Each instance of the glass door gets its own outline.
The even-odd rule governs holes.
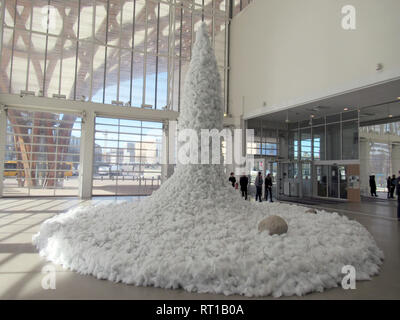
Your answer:
[[[321,165],[317,165],[319,166],[316,166],[317,189],[317,195],[320,197],[326,197],[329,195],[327,194],[328,188],[328,166]]]
[[[347,178],[346,167],[344,166],[339,166],[339,170],[340,186],[340,198],[343,199],[347,199]]]
[[[332,165],[334,166],[329,166],[329,171],[328,180],[329,184],[328,189],[328,197],[333,198],[339,198],[339,173],[338,166]]]
[[[302,195],[306,197],[311,197],[312,193],[312,189],[311,170],[311,163],[309,162],[302,162],[302,171],[301,175],[302,181],[301,179],[302,187]]]

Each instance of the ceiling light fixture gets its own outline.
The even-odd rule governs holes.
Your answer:
[[[348,111],[350,109],[346,107],[345,106],[344,111]]]
[[[390,113],[389,118],[393,118],[393,115],[391,114]]]

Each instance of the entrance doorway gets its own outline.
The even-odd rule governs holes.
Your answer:
[[[280,162],[278,168],[278,194],[281,195],[291,197],[299,197],[299,166],[297,162]]]
[[[317,191],[316,189],[317,196],[322,197],[337,199],[347,199],[347,171],[345,165],[317,165],[316,169]]]
[[[264,157],[260,158],[256,158],[254,161],[254,167],[252,171],[251,172],[251,183],[254,183],[256,176],[257,178],[258,172],[261,172],[264,179],[269,174],[271,174],[273,183],[272,192],[274,196],[274,198],[277,194],[278,190],[277,183],[279,179],[278,174],[278,162],[273,158]]]

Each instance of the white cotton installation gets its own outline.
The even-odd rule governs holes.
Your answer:
[[[139,202],[81,207],[56,216],[44,222],[33,240],[41,255],[50,261],[85,275],[140,286],[150,286],[174,289],[181,288],[190,292],[253,296],[278,296],[300,295],[339,286],[344,276],[342,269],[346,264],[355,267],[357,280],[366,280],[378,273],[383,259],[383,252],[379,249],[370,233],[360,224],[336,213],[321,211],[311,215],[305,207],[279,203],[261,203],[244,201],[236,190],[228,184],[221,165],[208,165],[180,164],[170,178],[151,196]],[[223,114],[218,69],[204,23],[198,33],[185,85],[183,103],[179,121],[180,129],[222,129]],[[288,228],[287,233],[270,235],[268,231],[259,232],[258,227],[260,222],[271,216],[278,216],[286,221]]]

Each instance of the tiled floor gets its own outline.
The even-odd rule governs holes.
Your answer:
[[[139,198],[96,198],[90,201],[66,198],[40,199],[13,199],[0,199],[0,299],[240,299],[244,297],[234,296],[227,297],[218,295],[198,294],[193,294],[180,290],[169,290],[138,287],[98,280],[91,276],[84,276],[47,263],[40,258],[35,249],[31,244],[32,235],[38,231],[41,223],[49,217],[80,205],[84,206],[95,202],[128,201],[137,201]],[[331,289],[324,292],[311,294],[304,297],[291,297],[288,299],[400,299],[400,223],[394,219],[396,210],[396,202],[387,202],[383,203],[367,200],[360,204],[352,204],[318,203],[317,206],[338,210],[361,223],[373,234],[380,248],[384,250],[386,258],[380,275],[369,281],[357,282],[356,290],[344,290],[340,288]],[[42,288],[42,281],[46,280],[46,274],[42,272],[42,268],[47,265],[52,266],[56,272],[56,290],[46,290]]]

